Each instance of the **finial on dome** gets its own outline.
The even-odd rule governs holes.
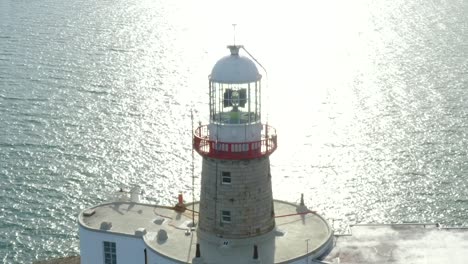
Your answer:
[[[232,24],[233,28],[233,44],[231,45],[226,46],[230,49],[231,55],[238,56],[240,48],[244,48],[243,47],[242,45],[236,45],[236,28],[237,24],[233,23],[235,24]]]
[[[239,49],[243,47],[242,45],[228,45],[227,48],[229,48],[231,53],[231,55],[238,56],[239,54]]]

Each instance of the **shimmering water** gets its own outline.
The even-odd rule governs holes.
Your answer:
[[[121,186],[141,185],[148,201],[172,204],[179,192],[191,197],[191,131],[190,109],[195,108],[195,121],[207,121],[207,77],[215,60],[228,52],[223,48],[232,41],[231,23],[238,23],[237,38],[268,68],[267,93],[268,122],[277,128],[280,146],[271,158],[275,198],[297,201],[303,191],[309,206],[330,218],[341,219],[343,223],[366,222],[441,222],[453,225],[468,225],[468,2],[463,0],[372,0],[290,1],[283,3],[276,1],[190,1],[136,0],[117,1],[0,0],[0,259],[5,263],[29,263],[34,260],[79,253],[76,216],[81,209],[106,200],[112,192]],[[195,158],[195,175],[200,173],[200,158]]]

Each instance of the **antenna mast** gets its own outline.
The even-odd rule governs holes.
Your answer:
[[[237,24],[232,24],[233,28],[233,44],[235,47],[236,43],[236,28]]]
[[[192,219],[193,227],[195,227],[195,184],[194,165],[194,122],[193,107],[191,110],[191,119],[192,139],[192,153],[191,160],[192,158],[191,164],[192,184]]]

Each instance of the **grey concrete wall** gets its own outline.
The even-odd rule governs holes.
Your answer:
[[[229,238],[240,238],[256,236],[263,234],[271,230],[274,226],[272,189],[269,158],[265,157],[257,159],[240,161],[234,160],[221,160],[206,158],[203,159],[201,187],[199,228],[201,232],[207,232]],[[223,223],[221,213],[222,210],[227,210],[231,212],[231,223]],[[230,172],[231,176],[231,184],[223,184],[222,179],[222,171]]]

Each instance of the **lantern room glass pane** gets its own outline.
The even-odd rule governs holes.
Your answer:
[[[243,124],[260,122],[260,82],[241,84],[225,84],[213,82],[210,82],[210,116],[212,122],[228,124]]]

